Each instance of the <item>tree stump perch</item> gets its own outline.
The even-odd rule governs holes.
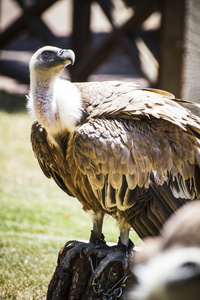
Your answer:
[[[81,258],[79,254],[70,262],[70,268],[61,272],[61,264],[67,253],[72,247],[73,241],[70,241],[63,245],[58,255],[57,265],[54,273],[50,282],[47,293],[47,300],[68,300],[66,299],[75,300],[92,300],[127,299],[126,295],[129,288],[135,283],[135,279],[133,274],[129,271],[126,275],[124,273],[121,262],[117,261],[112,262],[103,270],[95,284],[91,284],[89,281],[92,271],[91,264],[87,257],[84,253]],[[97,267],[101,260],[92,254],[91,257],[94,267]]]

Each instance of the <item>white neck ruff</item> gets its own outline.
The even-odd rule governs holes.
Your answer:
[[[51,86],[40,84],[40,86],[34,86],[34,82],[31,82],[31,88],[28,96],[28,100],[27,107],[31,116],[37,119],[50,134],[53,134],[67,130],[71,132],[75,130],[77,122],[80,121],[82,114],[82,106],[80,94],[77,88],[69,81],[58,78]]]

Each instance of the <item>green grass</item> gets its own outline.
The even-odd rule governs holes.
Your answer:
[[[5,299],[45,299],[47,288],[56,265],[57,256],[61,246],[67,241],[71,239],[88,239],[89,237],[92,224],[88,215],[82,211],[81,206],[77,200],[69,197],[57,187],[55,183],[44,176],[33,154],[29,140],[30,133],[30,129],[32,121],[27,114],[23,111],[11,114],[0,110],[0,220],[0,300]],[[108,241],[116,242],[119,232],[115,222],[111,218],[105,219],[104,233]],[[131,239],[137,243],[137,236],[132,232]]]

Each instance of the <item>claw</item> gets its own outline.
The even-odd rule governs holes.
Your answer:
[[[74,259],[78,253],[82,259],[84,254],[87,256],[90,263],[92,276],[91,274],[89,281],[89,284],[94,286],[97,280],[105,268],[112,262],[118,261],[122,263],[123,274],[126,274],[128,269],[128,261],[129,251],[126,246],[119,242],[117,246],[111,246],[106,245],[105,241],[101,239],[102,240],[95,244],[90,242],[89,243],[76,241],[72,241],[69,246],[72,247],[67,253],[61,263],[59,267],[60,278],[65,270],[66,272],[70,267],[70,262]],[[95,257],[96,261],[95,266],[93,264]],[[99,264],[99,259],[101,260]],[[99,284],[98,287],[99,290]]]
[[[94,267],[93,262],[91,257],[89,255],[88,259],[90,263],[91,267],[92,273],[94,272]]]
[[[66,255],[62,261],[60,265],[60,273],[62,276],[62,272],[68,270],[70,268],[70,264],[73,259],[74,259],[77,254],[81,254],[80,255],[82,258],[84,253],[85,254],[87,247],[90,246],[90,243],[89,243],[74,241],[72,244],[73,248],[68,251]],[[95,246],[91,244],[91,246],[95,247]]]
[[[124,273],[128,270],[128,252],[125,252],[125,253],[115,247],[114,249],[112,248],[108,250],[102,251],[101,255],[105,255],[101,257],[104,257],[96,268],[96,269],[92,271],[92,274],[89,280],[89,284],[93,284],[97,278],[101,275],[102,271],[106,268],[109,263],[116,261],[118,261],[122,263],[122,266]],[[98,252],[98,256],[99,258],[99,254]],[[109,254],[108,252],[109,250]]]
[[[60,272],[60,276],[62,276],[63,271],[69,270],[71,261],[75,258],[78,253],[82,259],[84,254],[85,255],[89,257],[90,257],[91,254],[94,254],[96,257],[101,258],[105,257],[107,253],[107,247],[109,248],[105,243],[105,242],[100,245],[96,245],[90,242],[89,243],[76,241],[74,241],[70,243],[71,244],[69,245],[73,247],[68,251],[66,255],[62,261],[59,267]],[[105,249],[101,249],[102,246],[106,248]]]

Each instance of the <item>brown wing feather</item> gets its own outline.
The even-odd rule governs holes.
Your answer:
[[[94,119],[83,125],[77,130],[74,140],[74,153],[75,161],[79,168],[88,178],[94,192],[104,209],[111,214],[115,214],[117,209],[122,212],[118,215],[119,219],[125,219],[136,231],[142,238],[148,235],[154,235],[158,233],[162,225],[172,213],[186,201],[185,199],[189,200],[200,197],[199,184],[199,163],[198,156],[200,144],[198,140],[191,131],[186,131],[173,124],[161,119],[139,120],[141,121],[122,119]]]
[[[98,119],[85,124],[79,128],[75,135],[74,148],[75,159],[77,164],[83,173],[87,175],[94,190],[103,188],[105,181],[105,176],[108,175],[109,181],[113,188],[119,189],[122,183],[122,175],[125,176],[129,188],[133,190],[136,186],[143,187],[148,187],[150,173],[154,170],[157,182],[162,185],[170,172],[172,180],[179,180],[178,175],[184,182],[190,178],[195,178],[195,165],[199,164],[198,158],[200,145],[198,140],[191,132],[187,132],[179,128],[179,127],[164,120],[145,120],[137,121],[117,119]],[[195,195],[199,197],[199,192],[195,186]]]
[[[94,118],[117,118],[140,119],[145,117],[148,118],[152,117],[165,119],[166,120],[177,125],[185,131],[187,127],[191,127],[195,131],[200,133],[200,118],[194,115],[186,108],[179,105],[182,103],[189,103],[189,101],[183,101],[173,98],[169,98],[170,93],[164,91],[143,89],[138,88],[135,83],[124,82],[104,82],[103,84],[100,82],[91,82],[87,83],[76,83],[77,87],[80,91],[83,102],[85,113],[88,121]]]
[[[56,149],[53,145],[50,147],[48,142],[47,141],[47,133],[45,129],[36,121],[35,121],[32,126],[31,131],[31,140],[32,146],[34,153],[43,172],[48,178],[53,178],[60,188],[69,195],[73,197],[73,195],[66,186],[63,181],[59,173],[58,165],[55,158],[54,152]]]
[[[69,195],[77,198],[83,205],[83,209],[88,210],[92,209],[95,213],[96,212],[102,209],[98,201],[97,201],[89,183],[87,177],[83,176],[83,175],[75,164],[73,157],[73,154],[71,146],[71,142],[73,139],[73,135],[70,137],[68,132],[65,132],[64,135],[58,135],[56,138],[55,143],[52,143],[48,140],[46,131],[37,121],[33,123],[31,131],[31,141],[33,149],[38,161],[41,168],[45,175],[49,178],[53,178],[54,180],[61,189]]]

